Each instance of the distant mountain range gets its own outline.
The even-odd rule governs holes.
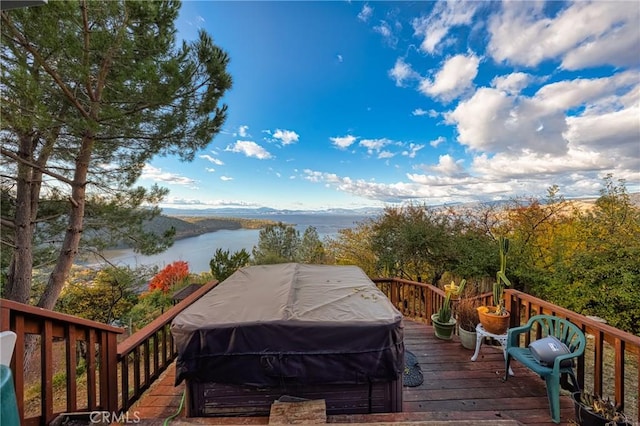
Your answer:
[[[383,208],[375,208],[371,207],[354,209],[344,209],[340,208],[321,210],[292,210],[286,209],[282,210],[265,207],[259,208],[218,208],[194,209],[162,208],[162,214],[169,216],[212,216],[235,217],[252,217],[271,216],[312,215],[353,216],[370,216],[377,215],[383,212]]]
[[[191,216],[195,217],[202,216],[243,217],[280,216],[305,215],[355,216],[376,216],[384,212],[383,208],[368,207],[353,209],[338,208],[319,210],[303,210],[277,209],[266,207],[258,208],[218,208],[196,209],[162,208],[162,214],[168,216]],[[587,204],[593,204],[598,199],[594,197],[587,198],[577,198],[567,200]],[[640,206],[640,193],[630,193],[630,198],[632,203],[637,206]],[[472,203],[455,203],[446,206],[474,206],[482,203],[474,202]],[[506,203],[506,201],[490,202],[490,204],[499,204]]]

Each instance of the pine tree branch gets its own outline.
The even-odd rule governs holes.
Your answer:
[[[13,152],[0,147],[0,153],[5,156],[17,162],[21,163],[38,170],[45,174],[71,186],[73,186],[73,181],[61,175],[47,170],[41,166],[35,163],[21,158]]]
[[[34,59],[47,73],[53,79],[63,92],[68,100],[73,104],[83,117],[89,120],[93,120],[88,111],[86,111],[79,101],[74,95],[69,87],[64,82],[60,75],[56,71],[47,61],[42,55],[16,28],[7,13],[2,13],[2,23],[7,27],[14,38],[14,41],[20,45],[32,55]]]

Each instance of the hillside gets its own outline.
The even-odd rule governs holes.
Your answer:
[[[165,232],[173,227],[176,231],[176,239],[186,238],[220,230],[255,229],[259,229],[269,224],[273,224],[273,221],[258,219],[232,218],[230,217],[201,217],[179,216],[168,216],[162,215],[145,224],[145,230],[159,234]]]

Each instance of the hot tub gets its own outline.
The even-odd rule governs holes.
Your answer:
[[[179,314],[172,323],[171,331],[177,346],[176,382],[187,381],[187,416],[268,415],[271,403],[282,396],[325,400],[328,414],[387,412],[402,411],[402,376],[404,353],[402,316],[360,268],[353,266],[336,266],[289,263],[242,268]]]

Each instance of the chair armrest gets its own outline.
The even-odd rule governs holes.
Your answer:
[[[528,333],[531,328],[531,324],[525,324],[525,325],[508,329],[507,334],[507,349],[511,347],[519,347],[519,335],[524,333]]]
[[[571,352],[570,353],[562,355],[557,356],[554,360],[554,362],[553,369],[555,374],[559,374],[559,373],[561,366],[562,361],[569,359],[578,358],[582,354]]]

